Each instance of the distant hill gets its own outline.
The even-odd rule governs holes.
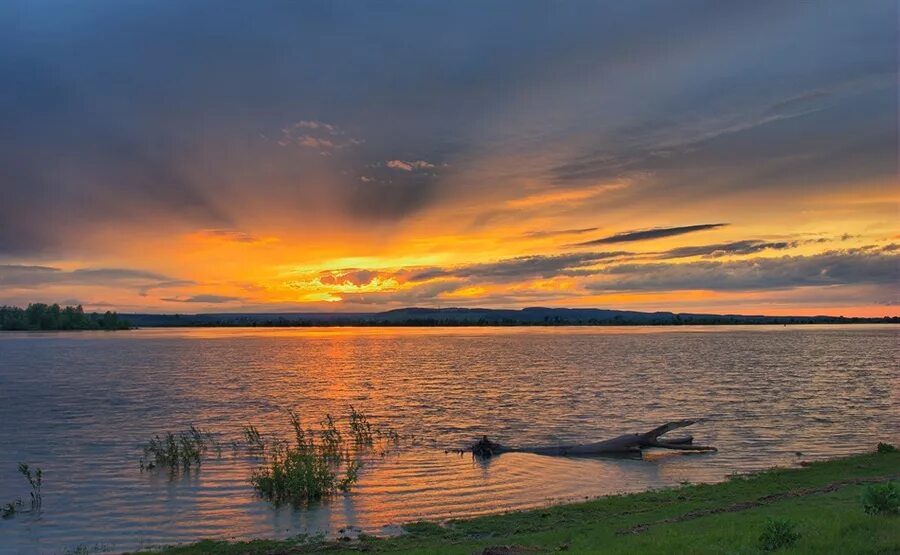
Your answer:
[[[289,327],[312,326],[541,326],[568,325],[681,325],[746,324],[818,324],[854,323],[900,323],[900,317],[870,318],[851,318],[835,316],[792,316],[724,315],[662,312],[645,312],[582,308],[551,308],[535,307],[522,309],[450,308],[433,309],[412,307],[372,313],[218,313],[196,314],[122,314],[132,325],[140,327],[169,327],[280,326]]]

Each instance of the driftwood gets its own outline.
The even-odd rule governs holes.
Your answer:
[[[667,423],[642,434],[626,434],[607,440],[594,443],[552,446],[520,447],[508,447],[491,441],[485,436],[468,449],[476,456],[483,457],[489,457],[507,452],[519,452],[561,456],[598,455],[616,455],[639,454],[643,449],[652,447],[681,450],[698,451],[716,451],[716,447],[693,445],[693,436],[667,439],[659,438],[673,430],[689,426],[697,422],[696,420],[682,420]]]

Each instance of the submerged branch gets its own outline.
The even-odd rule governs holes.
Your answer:
[[[488,457],[506,452],[521,452],[547,455],[566,456],[616,454],[637,454],[646,448],[654,447],[679,450],[712,452],[718,450],[714,447],[708,446],[693,445],[693,437],[689,436],[667,440],[659,438],[671,431],[692,425],[698,420],[681,420],[667,423],[642,434],[624,434],[608,440],[585,444],[580,444],[549,446],[508,447],[491,441],[485,436],[479,441],[467,449],[477,456]]]

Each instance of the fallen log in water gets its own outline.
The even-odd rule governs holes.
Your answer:
[[[659,438],[673,430],[689,426],[697,422],[696,420],[681,420],[667,423],[642,434],[624,434],[608,440],[593,443],[555,446],[517,447],[509,447],[490,441],[486,435],[469,449],[475,456],[484,457],[489,457],[507,452],[520,452],[561,456],[598,455],[615,455],[640,453],[642,449],[652,447],[691,451],[704,451],[708,452],[717,451],[716,447],[693,445],[693,436],[668,439]]]

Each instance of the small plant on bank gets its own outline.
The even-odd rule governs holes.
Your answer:
[[[765,551],[774,551],[778,549],[792,545],[800,538],[800,534],[795,531],[795,524],[789,520],[769,518],[759,539],[759,548]]]
[[[881,455],[896,452],[897,448],[893,445],[888,443],[879,442],[877,446],[876,452]]]
[[[900,514],[900,490],[891,482],[884,484],[873,484],[867,487],[863,493],[861,501],[865,512],[872,515],[896,515]]]

